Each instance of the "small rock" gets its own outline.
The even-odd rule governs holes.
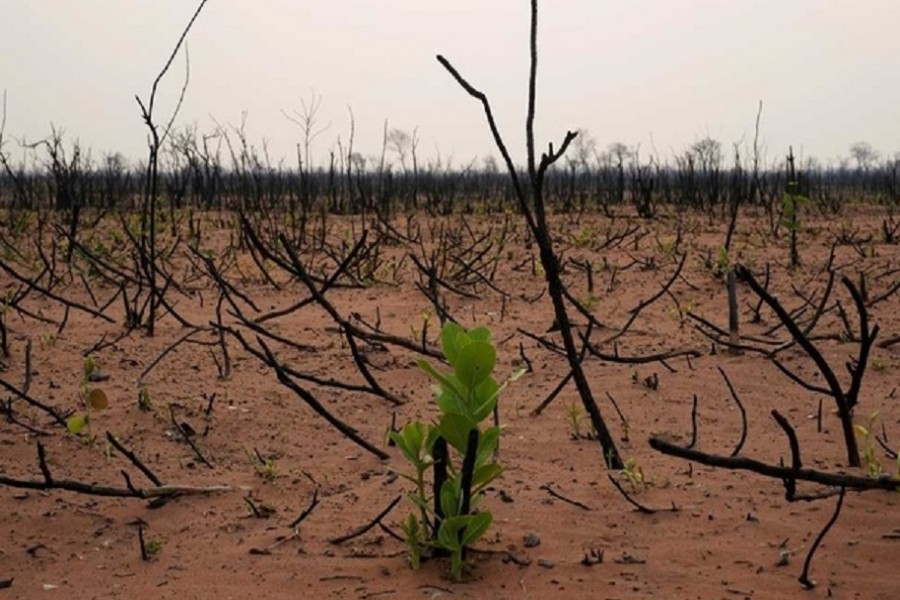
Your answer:
[[[109,375],[105,373],[98,369],[97,369],[88,374],[87,378],[89,382],[103,382],[109,380]]]
[[[779,553],[779,557],[777,563],[776,561],[776,566],[779,567],[787,566],[790,561],[790,552],[786,549],[781,549]]]
[[[540,559],[536,562],[539,566],[547,569],[551,569],[555,567],[555,562],[552,561],[547,559]]]
[[[540,536],[535,532],[530,532],[525,535],[523,540],[523,544],[526,548],[530,548],[537,547],[541,542]]]

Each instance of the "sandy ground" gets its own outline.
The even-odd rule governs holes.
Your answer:
[[[392,345],[362,347],[379,383],[406,402],[397,408],[378,396],[307,385],[326,407],[392,456],[384,462],[346,439],[278,381],[273,371],[229,340],[233,372],[220,380],[210,345],[180,344],[144,377],[153,409],[138,409],[139,374],[189,329],[164,315],[153,338],[138,331],[92,355],[108,380],[97,384],[110,396],[110,409],[92,415],[92,443],[65,432],[19,402],[20,415],[52,435],[35,437],[10,422],[0,427],[0,472],[10,477],[40,479],[35,441],[43,443],[53,477],[123,486],[123,468],[138,486],[148,484],[120,453],[109,450],[104,433],[113,432],[167,484],[232,486],[233,492],[179,497],[156,509],[139,499],[110,499],[68,492],[1,488],[0,579],[14,579],[2,598],[603,598],[827,598],[894,599],[900,597],[900,494],[883,492],[849,493],[840,518],[815,555],[811,575],[819,586],[805,592],[797,582],[807,550],[833,511],[837,498],[788,504],[780,481],[745,472],[710,468],[663,456],[647,446],[649,436],[660,433],[687,444],[693,395],[698,395],[698,449],[728,455],[741,434],[741,417],[717,368],[725,369],[746,409],[749,435],[740,455],[774,463],[791,460],[786,439],[769,414],[778,408],[797,429],[805,465],[829,471],[845,471],[846,456],[833,400],[825,397],[822,433],[817,432],[818,396],[789,381],[762,354],[718,352],[680,313],[689,309],[722,327],[728,326],[725,286],[704,264],[709,252],[715,261],[725,228],[696,215],[683,215],[681,251],[688,253],[684,271],[667,295],[643,312],[617,346],[623,356],[695,348],[700,357],[634,365],[586,360],[586,373],[622,454],[641,468],[647,484],[635,486],[613,473],[640,503],[663,510],[650,515],[636,512],[609,483],[598,442],[572,436],[591,432],[574,387],[569,384],[540,417],[529,414],[568,372],[564,361],[517,331],[545,334],[553,321],[547,296],[532,303],[544,283],[532,270],[522,224],[513,218],[514,233],[501,255],[494,283],[508,298],[482,284],[473,299],[445,292],[449,309],[465,325],[488,324],[498,342],[500,375],[522,364],[520,344],[534,368],[501,399],[501,462],[506,469],[484,500],[496,523],[473,555],[463,583],[449,582],[444,561],[428,561],[419,572],[409,569],[404,545],[378,528],[342,544],[329,543],[370,520],[409,486],[392,473],[407,469],[398,452],[384,443],[393,412],[399,423],[434,415],[427,378],[415,366],[416,353]],[[558,218],[554,226],[567,259],[591,260],[597,265],[591,313],[612,327],[624,323],[631,308],[660,289],[677,265],[675,215],[652,222],[584,216],[579,222]],[[850,230],[873,242],[837,246],[834,265],[852,277],[865,270],[871,299],[897,282],[900,246],[880,243],[881,213],[859,208],[849,219],[805,218],[800,236],[803,268],[789,271],[785,239],[767,237],[762,219],[742,218],[733,252],[759,275],[771,263],[771,290],[791,309],[804,303],[791,287],[820,298],[831,241]],[[84,353],[101,339],[123,332],[120,300],[105,311],[117,322],[110,324],[73,310],[61,336],[54,325],[9,312],[11,357],[3,360],[2,380],[21,387],[26,339],[32,340],[34,373],[29,395],[61,409],[78,409]],[[327,296],[345,317],[354,312],[392,334],[413,339],[431,306],[416,288],[414,266],[406,259],[395,274],[385,268],[371,287],[330,289]],[[363,382],[331,318],[314,304],[265,324],[272,331],[311,346],[306,352],[272,344],[280,359],[304,373],[356,383]],[[900,344],[875,349],[855,419],[862,424],[876,410],[893,446],[900,446]],[[263,282],[244,249],[225,274],[265,312],[292,304],[308,295],[297,281],[276,290]],[[186,294],[169,291],[181,315],[198,326],[214,321],[217,293],[207,278],[193,278],[187,269],[180,275]],[[900,334],[900,293],[870,307],[882,340]],[[226,221],[206,214],[200,246],[220,253],[234,238]],[[849,379],[843,365],[859,346],[834,339],[816,341],[844,383]],[[760,323],[748,323],[755,299],[744,285],[739,288],[744,334],[760,336],[778,321],[765,309]],[[783,354],[786,364],[814,383],[823,382],[810,360],[795,347]],[[23,306],[58,322],[64,313],[58,302],[32,294]],[[188,423],[210,467],[204,465],[174,431],[170,406],[179,423]],[[591,249],[630,223],[642,232],[613,249]],[[577,297],[588,299],[584,275],[568,264],[565,275]],[[473,232],[501,231],[503,218],[470,217]],[[90,306],[91,298],[79,279],[57,292]],[[834,310],[821,319],[816,334],[838,334],[843,328]],[[412,506],[404,500],[382,522],[394,532]],[[149,562],[141,560],[138,527],[159,551]],[[287,526],[309,505],[317,487],[319,503],[295,531]],[[834,288],[857,332],[857,321],[846,288]],[[256,451],[275,466],[267,479],[253,465]],[[352,235],[348,222],[332,219],[335,239]],[[416,247],[386,246],[384,256],[397,260]],[[98,282],[91,289],[101,303],[116,291]],[[605,393],[612,394],[629,423],[626,433]],[[470,243],[472,239],[456,217],[444,223]],[[96,241],[111,235],[112,225],[87,234]],[[16,287],[8,276],[0,273],[0,292]],[[885,469],[896,474],[897,465],[876,451]],[[33,255],[33,241],[23,235],[20,250]],[[660,383],[654,391],[641,382],[655,373]],[[437,337],[436,317],[430,317],[430,339]],[[195,340],[216,341],[213,333],[199,333]],[[582,564],[590,555],[603,558],[597,565]],[[547,489],[581,504],[565,503]]]

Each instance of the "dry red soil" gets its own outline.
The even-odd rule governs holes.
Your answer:
[[[694,349],[699,357],[632,365],[585,359],[586,374],[622,454],[641,467],[647,485],[633,485],[614,473],[636,500],[660,512],[640,514],[611,486],[598,442],[574,438],[570,415],[580,405],[575,387],[569,384],[541,416],[530,414],[567,373],[565,359],[540,347],[517,329],[545,335],[554,319],[547,296],[532,302],[545,284],[528,259],[534,252],[517,217],[493,281],[509,298],[481,284],[474,299],[443,291],[452,314],[465,326],[488,325],[497,341],[501,377],[521,365],[520,344],[534,367],[500,399],[502,474],[481,505],[494,513],[494,525],[471,555],[471,566],[461,584],[448,581],[444,560],[427,561],[418,572],[409,567],[404,544],[379,527],[340,545],[330,541],[367,523],[410,486],[393,473],[407,469],[398,451],[384,443],[393,412],[399,423],[435,415],[429,381],[415,365],[417,354],[396,346],[361,345],[379,383],[405,402],[396,407],[376,396],[305,384],[329,410],[391,456],[383,462],[346,438],[280,383],[272,370],[227,337],[233,366],[228,379],[218,379],[213,345],[181,344],[144,376],[153,410],[137,407],[140,373],[190,329],[163,314],[153,338],[137,331],[92,355],[108,380],[97,384],[110,396],[110,409],[91,415],[93,443],[66,432],[18,401],[18,416],[50,434],[36,437],[11,422],[0,426],[0,474],[41,481],[35,442],[43,443],[52,477],[124,487],[123,468],[137,487],[151,485],[122,455],[107,446],[105,434],[111,431],[168,485],[229,486],[231,491],[179,496],[154,509],[145,500],[1,487],[0,579],[13,579],[0,598],[570,598],[635,599],[900,598],[900,494],[880,491],[847,494],[841,516],[815,555],[810,573],[818,587],[806,592],[797,581],[807,551],[833,513],[837,498],[788,504],[782,482],[745,471],[712,468],[661,455],[646,444],[652,434],[689,443],[693,394],[698,395],[698,449],[728,456],[741,435],[741,416],[717,368],[725,370],[746,409],[749,430],[741,455],[774,464],[791,461],[787,440],[769,413],[777,408],[797,430],[805,466],[832,472],[866,473],[849,468],[833,399],[824,397],[823,432],[816,431],[819,396],[790,381],[759,353],[710,352],[713,344],[679,313],[688,308],[721,327],[727,327],[726,285],[703,264],[723,244],[724,226],[694,213],[654,220],[556,217],[555,234],[566,259],[591,260],[596,266],[592,313],[611,328],[593,333],[598,343],[628,319],[629,310],[658,291],[677,266],[676,223],[682,221],[685,269],[670,292],[645,310],[617,344],[621,356]],[[850,231],[871,242],[837,245],[833,266],[854,279],[864,270],[870,300],[897,283],[900,246],[881,243],[881,211],[857,208],[851,215],[829,220],[809,214],[802,219],[800,270],[787,270],[786,236],[770,237],[761,217],[741,216],[733,254],[760,276],[771,263],[771,290],[790,310],[804,304],[797,292],[821,298],[831,242]],[[106,310],[115,324],[72,310],[60,336],[56,325],[8,312],[11,355],[2,361],[1,379],[17,388],[23,384],[25,340],[33,342],[31,396],[59,409],[78,410],[85,351],[123,332],[123,308],[119,300]],[[409,259],[370,286],[329,289],[327,297],[346,318],[353,312],[387,332],[413,340],[432,306],[413,284],[419,278]],[[264,324],[266,328],[310,347],[304,352],[270,343],[280,360],[305,373],[355,383],[363,382],[331,318],[315,304]],[[306,287],[273,269],[280,291],[264,283],[245,249],[239,249],[233,216],[203,215],[202,249],[235,252],[224,273],[262,312],[239,306],[251,318],[307,297]],[[876,410],[892,445],[900,446],[900,343],[874,349],[855,419],[861,424]],[[174,256],[183,290],[167,292],[180,315],[199,327],[215,320],[217,290],[208,277],[192,273],[184,257]],[[843,326],[834,309],[816,325],[817,344],[846,386],[845,362],[860,345],[838,339]],[[900,293],[869,307],[881,341],[900,335]],[[764,307],[760,324],[748,322],[756,297],[739,285],[743,335],[762,336],[778,319]],[[812,362],[796,346],[781,355],[787,365],[812,383],[823,382]],[[64,308],[52,299],[31,293],[22,306],[58,323]],[[197,432],[196,443],[212,467],[204,466],[173,428],[169,409]],[[330,218],[329,235],[334,243],[359,231],[362,221]],[[611,232],[631,224],[640,230],[614,249],[591,250]],[[71,300],[93,305],[78,274],[57,292]],[[467,217],[473,232],[501,231],[503,217]],[[584,275],[567,263],[565,276],[577,298],[588,298]],[[834,293],[858,333],[857,316],[847,290],[837,282]],[[412,506],[403,500],[382,521],[394,532]],[[114,221],[83,235],[113,246]],[[159,551],[147,562],[140,555],[138,526]],[[266,479],[253,465],[255,452],[274,464],[274,478]],[[317,487],[319,503],[294,531],[288,525],[310,504]],[[418,248],[385,245],[384,256],[395,261]],[[116,291],[96,279],[91,290],[101,304]],[[605,393],[613,395],[630,425],[626,433]],[[443,224],[473,242],[458,216]],[[18,250],[34,255],[34,235],[22,236]],[[898,468],[879,448],[875,453],[888,473]],[[10,277],[0,273],[0,292],[18,287]],[[437,221],[418,216],[425,237]],[[654,391],[641,382],[655,373],[660,383]],[[193,339],[214,343],[216,334],[203,331]],[[437,318],[430,317],[429,340],[437,339]],[[254,337],[225,311],[225,322]],[[329,270],[335,266],[321,255],[311,260]],[[603,558],[597,565],[582,564],[590,554]],[[589,419],[580,417],[581,433],[590,432]],[[782,327],[772,339],[790,339]]]

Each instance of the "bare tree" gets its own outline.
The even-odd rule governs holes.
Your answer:
[[[330,123],[322,127],[319,126],[318,114],[322,103],[322,96],[316,93],[315,89],[311,89],[309,100],[301,99],[301,106],[300,110],[293,109],[290,113],[282,109],[282,114],[289,120],[299,126],[303,135],[302,146],[302,155],[298,146],[298,166],[301,178],[301,189],[304,214],[311,202],[311,179],[313,163],[312,154],[312,145],[315,139],[330,128]],[[290,213],[294,215],[294,208],[292,204]]]
[[[189,80],[189,63],[179,99],[166,126],[160,131],[159,123],[155,119],[154,112],[158,87],[184,43],[187,35],[208,0],[201,1],[181,35],[163,67],[153,82],[147,104],[137,94],[135,98],[141,110],[142,118],[149,131],[148,149],[149,157],[147,168],[147,182],[141,224],[141,256],[148,279],[149,287],[149,309],[146,327],[148,336],[154,335],[155,317],[158,300],[156,261],[156,226],[159,177],[158,171],[159,151],[169,132],[180,109]]]
[[[329,129],[331,123],[319,128],[318,115],[323,99],[321,95],[316,93],[315,89],[311,89],[309,101],[301,99],[301,110],[293,109],[290,113],[282,109],[282,114],[289,120],[299,126],[303,134],[303,154],[301,168],[308,175],[311,171],[313,162],[311,153],[312,145],[316,138]]]
[[[562,269],[548,222],[544,197],[544,186],[547,170],[563,156],[578,133],[568,130],[559,145],[548,144],[547,149],[538,156],[534,136],[534,122],[536,111],[538,0],[531,0],[531,15],[529,43],[530,61],[526,123],[527,179],[522,180],[499,131],[487,96],[473,86],[442,56],[438,55],[437,60],[466,92],[481,103],[491,132],[498,150],[502,156],[519,202],[519,207],[539,250],[541,263],[544,268],[548,291],[572,376],[585,409],[597,434],[607,468],[622,469],[624,463],[599,409],[582,366],[583,351],[577,347],[566,303],[566,291],[561,275]]]
[[[867,142],[861,141],[853,144],[850,148],[851,157],[856,161],[858,170],[868,171],[878,159],[878,152]]]
[[[396,155],[404,172],[407,172],[407,158],[411,148],[412,142],[412,137],[405,131],[398,128],[391,128],[388,133],[387,140],[388,146]]]
[[[596,140],[587,129],[580,128],[576,131],[577,135],[572,144],[572,157],[567,159],[570,163],[574,163],[580,168],[584,170],[588,170],[588,162],[596,153]]]

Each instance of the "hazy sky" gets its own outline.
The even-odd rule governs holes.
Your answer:
[[[541,6],[538,117],[537,133],[542,147],[561,138],[567,128],[587,128],[602,147],[617,141],[668,157],[707,135],[720,140],[726,150],[735,142],[751,143],[758,102],[764,102],[760,135],[770,159],[781,156],[790,144],[806,155],[828,160],[847,155],[850,144],[864,139],[886,156],[900,150],[900,0],[544,0]],[[409,131],[419,126],[421,159],[452,156],[456,165],[494,151],[479,104],[464,94],[433,57],[445,54],[470,81],[488,94],[515,160],[523,162],[529,0],[210,0],[189,37],[191,81],[178,123],[211,132],[217,123],[238,124],[246,110],[246,132],[254,145],[268,139],[271,155],[292,157],[301,131],[281,114],[298,108],[313,88],[322,98],[319,121],[328,128],[316,141],[314,150],[321,158],[339,137],[346,143],[349,128],[348,105],[356,116],[356,149],[369,156],[379,153],[383,123]],[[145,96],[197,3],[189,0],[0,0],[0,88],[8,95],[7,135],[32,141],[49,134],[51,121],[98,156],[107,151],[120,151],[130,158],[145,156],[145,134],[134,95]],[[185,61],[180,56],[161,89],[160,116],[169,114],[183,80]]]

